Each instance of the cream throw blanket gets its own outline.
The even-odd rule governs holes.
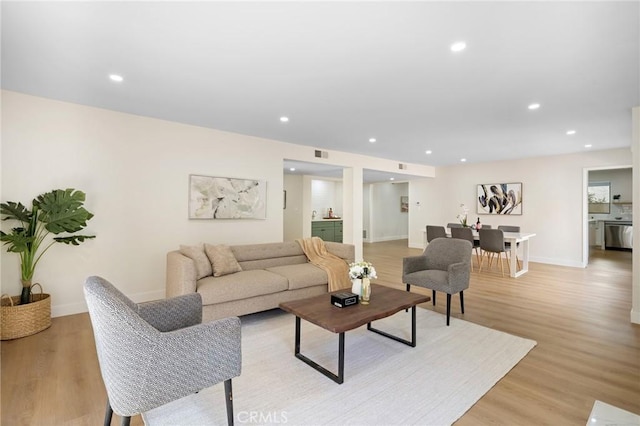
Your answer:
[[[297,240],[308,259],[312,264],[321,268],[328,274],[328,289],[330,292],[347,288],[351,288],[351,282],[349,278],[349,267],[345,260],[335,255],[328,252],[323,240],[318,237],[313,237]]]

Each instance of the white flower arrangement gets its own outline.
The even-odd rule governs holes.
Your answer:
[[[457,218],[463,227],[467,227],[467,222],[468,208],[464,205],[466,204],[460,204],[461,212],[457,217]]]
[[[349,264],[349,275],[350,279],[377,278],[376,271],[372,264],[365,261],[357,262]]]

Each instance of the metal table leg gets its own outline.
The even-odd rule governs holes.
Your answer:
[[[339,333],[338,356],[338,373],[337,375],[330,371],[304,355],[300,353],[300,342],[301,338],[300,334],[301,328],[301,321],[300,317],[296,316],[295,337],[295,357],[301,360],[327,377],[339,384],[344,383],[344,361],[345,339],[345,332]]]
[[[411,341],[406,340],[396,336],[372,327],[370,322],[367,325],[367,329],[381,335],[399,342],[403,343],[412,347],[416,347],[416,307],[415,304],[412,308],[411,316],[412,314],[412,324]]]

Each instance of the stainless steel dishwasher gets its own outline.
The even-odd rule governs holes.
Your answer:
[[[631,222],[605,222],[605,248],[618,249],[632,249],[633,245],[633,228]]]

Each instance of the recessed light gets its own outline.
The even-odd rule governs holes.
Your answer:
[[[431,150],[427,150],[424,152],[428,155],[432,154],[432,151]]]
[[[533,103],[528,106],[528,109],[533,110],[539,109],[541,105],[538,103]]]
[[[459,161],[464,162],[468,161],[467,160],[466,158],[463,158]]]
[[[569,130],[565,133],[568,135],[574,135],[576,134],[576,130]]]
[[[396,179],[392,177],[390,178],[388,179],[392,181],[393,181]]]
[[[460,41],[455,43],[450,46],[450,50],[454,52],[458,52],[464,50],[466,47],[466,43],[462,41]]]
[[[121,82],[123,81],[123,77],[121,75],[115,74],[110,74],[109,76],[110,80],[114,81],[115,82]]]
[[[369,141],[371,143],[375,143],[376,141],[376,139],[374,138],[370,138]]]
[[[293,171],[297,170],[295,169],[297,168],[292,167],[288,170]]]
[[[593,146],[591,144],[587,144],[583,146],[586,148],[590,148]]]
[[[281,116],[283,117],[280,117],[280,121],[283,122],[288,122],[289,120],[289,118],[285,116]]]

